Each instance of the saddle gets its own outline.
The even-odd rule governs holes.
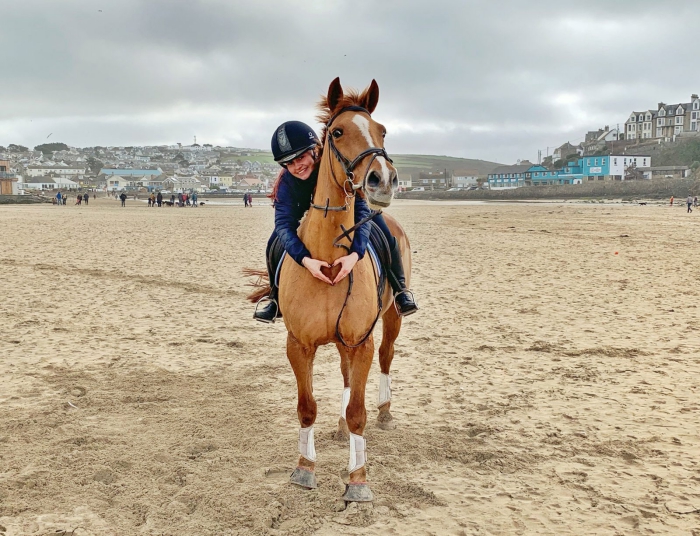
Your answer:
[[[370,256],[379,274],[377,281],[377,292],[380,297],[383,293],[387,279],[386,274],[390,272],[391,262],[391,250],[385,236],[379,227],[373,221],[369,221],[371,230],[368,245],[367,252]],[[279,280],[282,263],[286,254],[282,243],[277,236],[273,241],[267,255],[267,264],[268,274],[275,276],[273,281],[269,282],[279,289]]]

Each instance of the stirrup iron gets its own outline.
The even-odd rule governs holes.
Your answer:
[[[256,304],[254,313],[253,318],[264,323],[275,323],[275,319],[279,316],[279,305],[276,299],[272,298],[268,296],[264,296],[260,298]],[[273,303],[275,306],[275,313],[274,317],[270,320],[264,319],[257,316],[258,310],[261,304],[268,301]]]

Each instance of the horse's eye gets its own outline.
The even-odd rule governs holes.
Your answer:
[[[335,139],[337,139],[341,137],[343,133],[342,129],[341,129],[338,128],[333,130],[332,134]]]
[[[386,136],[386,131],[383,131],[382,134],[382,138],[385,138]]]

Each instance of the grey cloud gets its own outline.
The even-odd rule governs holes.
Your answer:
[[[534,158],[539,149],[583,135],[586,130],[624,120],[630,110],[652,107],[659,101],[686,101],[700,84],[694,69],[695,21],[700,13],[697,1],[673,1],[673,9],[658,10],[658,3],[645,0],[593,0],[588,2],[520,1],[354,1],[256,2],[156,0],[75,0],[63,2],[29,0],[3,8],[4,33],[0,33],[0,63],[6,72],[0,95],[0,143],[40,144],[38,125],[56,126],[54,135],[73,145],[133,143],[158,143],[189,139],[194,131],[205,137],[265,148],[276,124],[293,116],[312,123],[316,100],[336,75],[345,84],[363,87],[376,77],[382,94],[376,118],[387,124],[412,126],[397,131],[388,141],[391,151],[449,154],[508,162],[518,158]],[[661,44],[655,37],[662,27],[674,37]]]

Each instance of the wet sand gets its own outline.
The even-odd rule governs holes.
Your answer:
[[[389,210],[404,226],[411,237],[414,263],[413,285],[421,311],[405,320],[392,370],[395,431],[380,431],[375,422],[379,371],[375,358],[368,388],[368,469],[376,500],[370,507],[340,504],[349,447],[333,440],[342,388],[337,352],[330,346],[318,351],[315,372],[318,490],[305,492],[286,483],[297,459],[296,383],[284,353],[286,332],[282,323],[269,326],[254,322],[242,267],[263,267],[264,246],[272,228],[273,210],[256,200],[254,207],[206,205],[197,209],[151,208],[140,202],[98,199],[86,207],[10,206],[0,208],[3,237],[0,259],[4,298],[0,303],[0,535],[69,535],[194,534],[700,534],[700,410],[699,211],[686,215],[684,207],[545,203],[448,205],[398,201]]]

